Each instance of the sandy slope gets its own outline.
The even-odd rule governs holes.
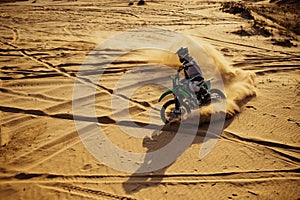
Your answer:
[[[1,138],[0,195],[6,199],[199,199],[296,199],[300,197],[299,186],[299,156],[300,108],[299,37],[284,28],[279,21],[275,23],[258,12],[252,12],[254,18],[264,22],[257,25],[272,32],[272,36],[267,37],[261,34],[256,34],[258,29],[253,28],[253,20],[248,20],[219,10],[221,1],[149,1],[145,6],[128,6],[128,1],[52,1],[46,2],[38,0],[1,4],[0,46]],[[152,27],[169,29],[188,35],[198,42],[207,42],[224,55],[232,67],[208,45],[202,47],[218,67],[225,84],[227,99],[226,114],[233,117],[225,121],[224,129],[214,149],[203,159],[199,159],[199,150],[203,144],[207,124],[201,124],[192,145],[173,163],[167,167],[151,173],[127,173],[112,169],[96,160],[83,145],[76,130],[73,120],[72,102],[73,88],[77,73],[87,54],[94,49],[97,43],[123,31],[143,27]],[[134,152],[152,152],[163,147],[173,139],[176,125],[167,126],[164,130],[157,132],[156,128],[162,125],[158,118],[154,119],[154,126],[149,131],[156,134],[151,138],[139,139],[123,133],[116,121],[116,117],[122,116],[122,111],[111,110],[112,89],[125,72],[131,73],[134,81],[135,66],[142,66],[159,80],[169,81],[168,71],[160,71],[152,62],[166,64],[174,68],[179,64],[172,55],[156,52],[138,51],[121,57],[118,62],[110,65],[96,88],[95,100],[99,125],[111,141],[119,147]],[[149,108],[154,105],[165,87],[151,85],[147,85],[138,89],[130,98],[129,110],[133,120],[143,125],[149,123]],[[107,49],[101,53],[103,59],[122,54],[123,50],[121,45],[119,49]],[[293,45],[289,48],[272,44],[274,41],[290,40]],[[201,110],[202,120],[206,122],[211,110],[207,107]],[[258,7],[262,4],[269,5],[268,1],[248,2],[250,6]],[[243,36],[231,33],[242,29],[253,35]],[[77,100],[84,108],[88,106],[87,97]],[[86,70],[85,72],[96,76],[100,71]],[[133,87],[131,82],[127,82],[123,88],[127,89]],[[81,130],[88,133],[92,127],[86,126]],[[129,127],[126,120],[120,127]],[[82,116],[83,120],[89,121],[89,116]],[[140,167],[147,166],[146,159]],[[91,85],[87,80],[83,80],[84,84]],[[121,158],[113,156],[116,162]],[[154,39],[147,38],[148,42]],[[146,131],[143,127],[140,132]]]

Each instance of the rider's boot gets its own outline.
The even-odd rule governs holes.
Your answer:
[[[202,104],[206,104],[211,102],[211,97],[209,93],[205,88],[201,87],[198,93],[198,98],[201,102]]]
[[[203,100],[205,105],[206,104],[207,104],[211,102],[211,97],[209,93],[207,92],[204,96]]]

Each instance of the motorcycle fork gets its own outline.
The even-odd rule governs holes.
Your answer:
[[[177,114],[181,114],[180,105],[179,99],[176,97],[175,98],[175,111],[173,111]]]

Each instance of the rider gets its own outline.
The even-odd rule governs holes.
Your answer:
[[[198,64],[189,54],[188,48],[184,47],[182,47],[175,53],[178,55],[179,59],[182,64],[184,71],[184,72],[186,79],[190,80],[192,84],[192,87],[195,93],[197,93],[198,91],[197,98],[199,100],[203,99],[204,103],[209,103],[211,100],[209,92],[203,87],[199,87],[199,86],[204,80],[201,69],[200,68]]]

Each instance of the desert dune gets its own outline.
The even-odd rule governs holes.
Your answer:
[[[200,1],[177,0],[165,1],[152,0],[140,1],[118,0],[111,1],[61,0],[36,0],[22,1],[6,0],[0,2],[0,69],[0,146],[0,199],[196,199],[300,199],[299,163],[300,159],[300,100],[299,1],[288,0]],[[158,102],[160,95],[171,86],[171,77],[180,65],[178,58],[174,53],[180,46],[189,46],[192,55],[199,63],[206,78],[214,77],[213,86],[219,88],[227,95],[224,104],[211,103],[195,110],[185,119],[164,125],[158,114],[163,102]]]

